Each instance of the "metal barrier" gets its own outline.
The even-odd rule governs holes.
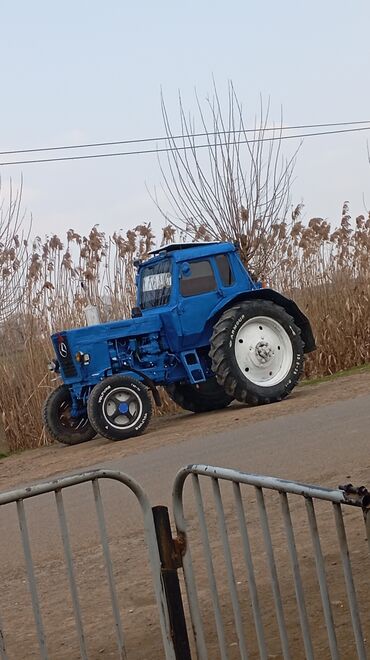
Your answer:
[[[358,507],[364,514],[368,545],[370,549],[370,495],[365,488],[354,489],[350,484],[335,490],[204,465],[192,465],[181,470],[176,477],[173,490],[173,509],[178,538],[172,539],[167,507],[151,507],[146,494],[138,483],[125,474],[109,470],[95,470],[0,494],[0,506],[15,502],[41,660],[48,660],[47,642],[24,500],[48,493],[54,494],[81,660],[88,660],[87,646],[63,493],[66,488],[87,482],[91,483],[96,511],[99,536],[110,597],[117,647],[117,659],[126,660],[127,652],[100,487],[100,480],[115,480],[130,489],[137,499],[141,508],[165,656],[166,660],[190,660],[191,656],[178,578],[179,567],[183,569],[197,656],[199,660],[259,657],[264,660],[272,656],[295,660],[302,655],[291,648],[292,621],[287,621],[285,600],[287,569],[281,576],[272,522],[277,520],[275,513],[272,521],[265,491],[274,491],[281,514],[279,518],[283,532],[279,537],[279,551],[285,550],[291,567],[292,583],[292,596],[295,600],[294,635],[299,629],[302,641],[300,652],[309,660],[315,657],[339,660],[340,648],[328,581],[328,573],[323,538],[319,535],[318,502],[327,502],[333,509],[339,560],[342,566],[343,584],[349,612],[344,624],[351,629],[354,641],[346,657],[366,660],[367,654],[342,508]],[[312,544],[312,565],[307,566],[310,578],[316,574],[318,595],[328,638],[316,656],[316,630],[313,636],[300,554],[302,539],[296,535],[294,522],[297,511],[292,505],[292,500],[305,503],[307,528]],[[273,602],[275,612],[276,627],[281,653],[270,655],[270,638],[266,628],[266,609],[270,619]],[[190,474],[196,507],[186,517],[184,508],[184,484]],[[252,526],[251,510],[245,504],[243,484],[253,488],[257,526]],[[224,570],[220,572],[215,563],[215,548],[210,529],[210,519],[213,515],[218,533],[217,553],[222,559]],[[267,582],[272,595],[267,601],[260,588],[262,558],[267,565],[268,573]],[[198,581],[195,560],[202,550],[201,570],[206,569],[207,599],[202,592],[203,576]],[[0,660],[9,660],[6,648],[6,634],[0,618]],[[237,641],[230,643],[230,632],[224,622],[231,612]],[[191,545],[194,524],[199,528],[202,545]],[[232,490],[231,497],[225,498],[223,490],[228,481]],[[249,593],[249,604],[241,600],[241,588]],[[208,628],[213,610],[216,636]],[[213,497],[205,499],[203,490],[211,487]],[[359,550],[362,566],[368,565],[368,549],[366,545],[366,562]],[[202,598],[206,608],[207,626],[202,615]],[[262,536],[255,553],[256,531]],[[231,608],[226,607],[224,600],[226,589]],[[233,542],[237,543],[238,561],[235,560]],[[237,573],[243,569],[243,582],[237,580]],[[253,649],[250,630],[253,625],[255,644]],[[234,530],[230,521],[235,517]]]
[[[70,591],[72,600],[75,623],[80,649],[81,660],[88,660],[87,646],[83,626],[81,609],[76,581],[68,526],[62,491],[69,487],[91,481],[95,504],[100,538],[111,602],[117,646],[117,657],[121,660],[126,659],[125,641],[113,571],[102,500],[99,483],[102,479],[118,481],[131,490],[139,502],[143,516],[145,537],[149,552],[149,559],[153,578],[156,601],[158,609],[166,660],[175,660],[177,656],[174,649],[171,626],[164,585],[162,580],[161,565],[152,510],[148,498],[139,484],[124,473],[108,470],[97,470],[65,477],[48,482],[0,494],[0,506],[11,503],[16,503],[18,519],[35,624],[41,660],[48,660],[47,643],[44,628],[33,561],[24,500],[48,493],[54,492]],[[0,621],[0,660],[8,660],[6,648],[6,633]]]
[[[285,660],[296,659],[297,655],[292,655],[275,555],[264,492],[265,488],[278,492],[283,525],[294,585],[298,621],[303,641],[304,657],[310,660],[314,658],[314,636],[310,628],[290,506],[291,499],[288,495],[304,497],[309,531],[312,543],[314,563],[327,633],[326,654],[319,653],[317,657],[339,659],[339,650],[328,586],[325,560],[319,533],[314,501],[321,500],[332,504],[352,629],[355,643],[349,657],[367,658],[342,510],[342,505],[360,507],[364,513],[368,542],[370,542],[370,515],[367,515],[370,504],[370,496],[365,488],[356,489],[349,485],[335,490],[204,465],[191,465],[181,470],[176,477],[173,490],[173,509],[178,535],[188,540],[183,558],[183,568],[197,653],[200,660],[216,657],[216,653],[209,654],[199,597],[199,588],[189,543],[189,525],[184,512],[183,488],[187,477],[191,475],[197,517],[195,522],[199,528],[207,577],[211,603],[207,599],[209,621],[209,611],[212,605],[218,642],[217,652],[223,660],[229,659],[230,646],[237,646],[242,660],[249,658],[249,653],[230,543],[229,522],[225,513],[220,483],[232,481],[233,498],[231,499],[236,519],[236,532],[245,566],[253,623],[257,648],[255,652],[264,660],[278,655],[268,656],[268,638],[265,633],[254,564],[255,557],[251,550],[251,536],[241,489],[242,484],[254,487],[256,510],[256,520],[263,537],[263,545],[259,550],[259,554],[265,553],[268,568],[282,655]],[[220,550],[226,569],[226,578],[236,634],[237,642],[230,645],[226,638],[224,619],[217,580],[218,576],[214,563],[207,522],[208,518],[200,483],[211,483],[213,494],[212,505],[217,521]],[[211,502],[207,499],[208,508]]]

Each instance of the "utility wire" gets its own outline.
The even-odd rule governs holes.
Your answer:
[[[195,144],[183,145],[161,148],[119,152],[108,152],[100,154],[91,154],[75,156],[69,156],[39,159],[22,160],[16,161],[0,162],[0,166],[41,163],[64,161],[84,160],[88,159],[147,154],[175,152],[190,150],[196,151],[198,149],[245,144],[250,144],[280,140],[291,139],[302,139],[308,137],[350,133],[370,130],[370,126],[365,126],[361,127],[348,129],[341,129],[330,131],[314,132],[290,135],[281,135],[263,138],[239,140],[235,141],[209,143],[197,145]],[[174,139],[171,135],[167,139]],[[215,135],[219,135],[218,131]]]
[[[135,144],[153,142],[159,142],[168,140],[168,136],[162,136],[160,137],[146,138],[90,143],[85,143],[69,145],[60,145],[53,147],[41,147],[35,148],[0,151],[0,155],[8,155],[26,153],[33,153],[63,150],[91,148],[107,146],[115,146],[129,144]],[[284,126],[260,128],[263,132],[272,131],[279,131],[298,130],[320,128],[327,128],[341,126],[354,126],[366,124],[370,124],[370,120],[363,121],[339,122]],[[257,128],[249,129],[235,129],[227,131],[223,130],[212,132],[208,132],[192,133],[170,136],[174,140],[186,138],[194,138],[221,135],[233,135],[250,133],[254,133],[260,129]]]

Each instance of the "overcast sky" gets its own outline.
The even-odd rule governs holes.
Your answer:
[[[160,87],[166,96],[170,115],[176,124],[176,95],[180,88],[188,111],[194,110],[193,88],[204,99],[212,88],[212,74],[216,78],[221,96],[228,79],[232,79],[252,124],[261,94],[272,101],[271,120],[278,120],[282,104],[286,124],[306,124],[343,121],[370,120],[370,4],[368,0],[280,0],[202,0],[142,2],[65,0],[57,3],[46,0],[1,2],[0,25],[0,74],[1,96],[0,150],[147,137],[164,134],[160,108]],[[162,223],[145,188],[159,185],[160,175],[155,155],[145,155],[83,161],[0,167],[4,191],[11,175],[15,184],[24,173],[24,205],[33,214],[35,231],[41,235],[55,231],[62,234],[70,227],[84,234],[95,222],[108,233],[151,219],[156,228]],[[349,199],[354,216],[365,211],[363,195],[370,208],[370,167],[367,160],[366,133],[306,139],[298,158],[292,201],[304,201],[306,216],[323,216],[335,223],[340,217],[342,202]],[[284,150],[288,156],[295,146],[286,141]]]

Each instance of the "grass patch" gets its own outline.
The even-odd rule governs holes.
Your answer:
[[[8,454],[2,453],[0,451],[0,460],[1,460],[8,457]]]
[[[320,377],[309,379],[305,379],[301,381],[301,385],[304,386],[314,385],[329,381],[332,381],[342,377],[360,374],[370,372],[370,363],[366,363],[366,364],[350,368],[346,370],[341,370],[332,374]]]

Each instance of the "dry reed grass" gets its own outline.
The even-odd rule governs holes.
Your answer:
[[[133,303],[135,286],[133,258],[146,256],[155,240],[150,224],[143,224],[123,235],[116,233],[108,237],[95,226],[86,238],[70,229],[63,241],[55,234],[44,241],[37,237],[32,244],[8,232],[6,245],[0,242],[0,291],[6,292],[3,300],[12,302],[2,312],[0,328],[0,419],[10,452],[48,443],[42,427],[40,412],[45,397],[53,386],[52,377],[46,370],[46,364],[52,353],[49,337],[50,331],[84,324],[83,308],[90,301],[98,305],[102,320],[122,318],[129,315]],[[289,222],[275,222],[263,240],[265,244],[260,246],[259,255],[264,249],[269,256],[267,269],[263,275],[269,284],[291,295],[311,319],[319,349],[306,361],[306,376],[317,377],[370,361],[370,218],[358,217],[352,222],[346,202],[339,225],[333,230],[325,220],[313,217],[307,225],[301,221],[301,207],[296,208]],[[177,236],[172,226],[163,229],[163,242],[170,242]],[[207,238],[207,228],[197,227],[197,238]],[[166,400],[162,414],[175,410],[173,404]],[[17,272],[23,272],[21,280],[14,276],[13,262]],[[253,259],[249,265],[253,269]]]

